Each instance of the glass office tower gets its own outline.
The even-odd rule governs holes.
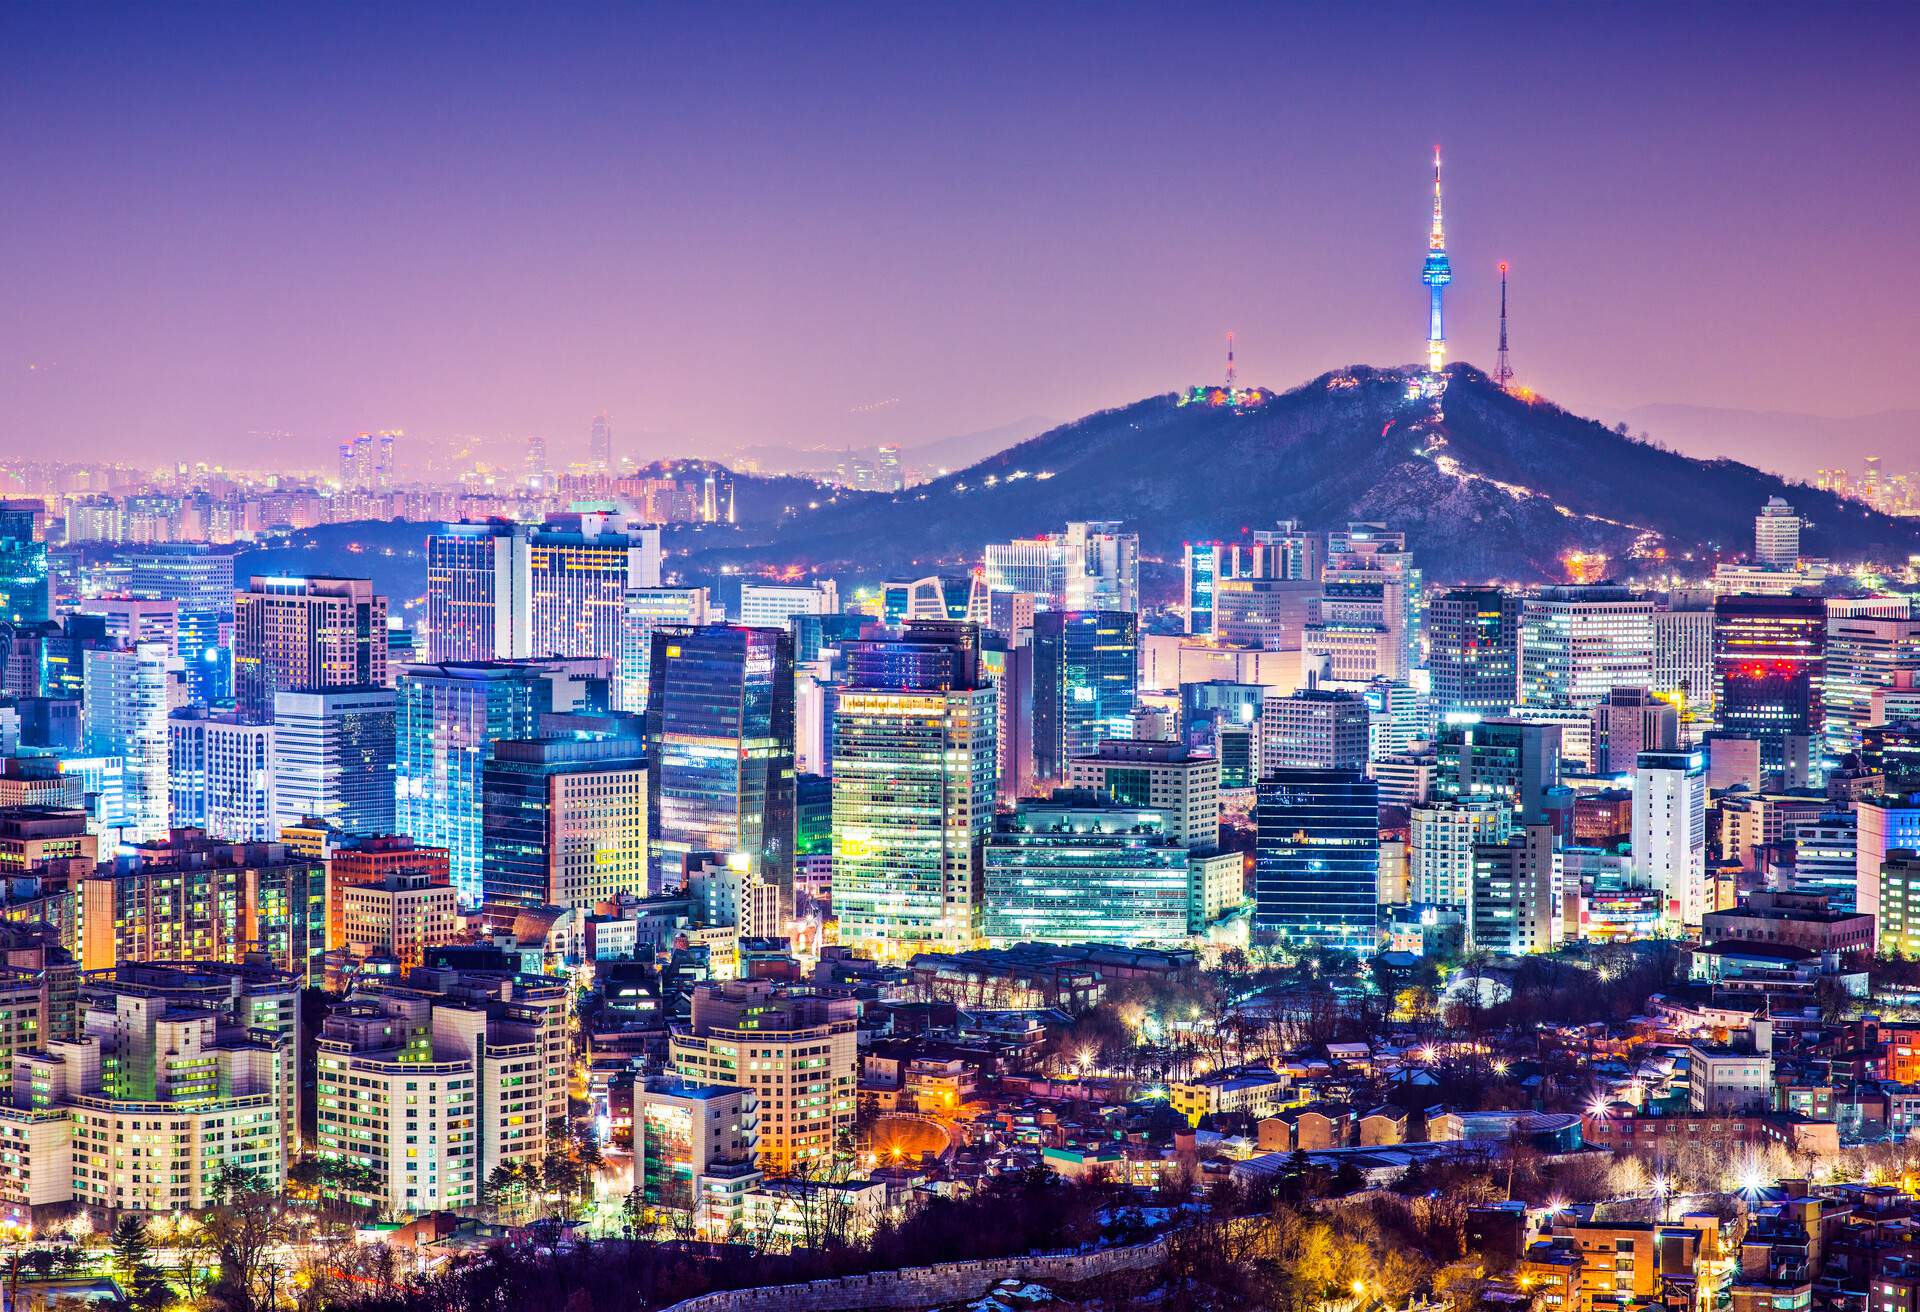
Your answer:
[[[1254,930],[1263,939],[1301,948],[1331,948],[1366,953],[1376,948],[1379,824],[1377,783],[1355,770],[1282,769],[1261,780],[1257,787]]]
[[[1105,739],[1130,737],[1137,696],[1138,616],[1125,611],[1071,611],[1038,613],[1034,618],[1034,684],[1033,735],[1036,776],[1045,781],[1063,780],[1069,759],[1092,754]]]
[[[709,852],[746,854],[759,878],[780,888],[790,909],[794,831],[794,676],[791,635],[783,630],[714,625],[653,632],[646,717],[650,768],[649,825],[655,888],[672,888],[683,884],[690,855]]]

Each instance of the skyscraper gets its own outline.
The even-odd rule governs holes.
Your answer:
[[[645,712],[650,684],[650,665],[654,633],[657,629],[706,625],[710,616],[708,590],[704,587],[653,587],[628,590],[624,600],[619,658],[616,667],[614,688],[618,709],[636,714]]]
[[[16,625],[43,622],[51,618],[51,582],[49,557],[44,528],[47,510],[39,500],[0,500],[0,621]]]
[[[385,687],[344,687],[331,689],[282,691],[275,695],[272,769],[275,785],[275,833],[306,818],[328,822],[347,837],[392,834],[396,824],[395,797],[397,735],[395,690]]]
[[[605,475],[613,473],[613,440],[609,416],[604,410],[594,418],[590,431],[589,450],[589,463],[594,473]]]
[[[126,842],[138,842],[166,835],[169,822],[169,716],[184,703],[184,679],[171,643],[151,640],[126,649],[90,650],[84,653],[85,748],[91,756],[119,756],[124,762],[122,793]]]
[[[645,896],[648,869],[646,760],[639,739],[569,737],[498,741],[483,768],[483,891],[486,904],[588,908],[622,894]]]
[[[1442,719],[1457,712],[1496,716],[1509,714],[1518,697],[1519,667],[1520,603],[1516,596],[1498,587],[1454,588],[1435,597],[1428,610],[1429,664],[1434,712]]]
[[[1463,801],[1496,800],[1509,808],[1515,824],[1545,823],[1552,813],[1571,805],[1559,797],[1561,725],[1510,719],[1481,720],[1456,720],[1441,727],[1437,742],[1435,797],[1442,800]]]
[[[1755,520],[1755,542],[1754,559],[1756,563],[1791,568],[1799,561],[1802,522],[1792,506],[1776,495],[1770,498]]]
[[[1068,760],[1093,754],[1104,739],[1131,737],[1131,721],[1137,702],[1138,616],[1130,611],[1054,611],[1035,615],[1033,644],[1034,654],[1033,734],[1036,778],[1043,781],[1064,780]]]
[[[1301,639],[1305,666],[1330,682],[1356,690],[1379,678],[1407,682],[1418,652],[1422,580],[1402,533],[1378,523],[1354,522],[1329,536],[1327,560],[1321,575],[1320,595],[1313,605]]]
[[[1920,683],[1920,620],[1861,617],[1832,617],[1827,620],[1825,673],[1822,699],[1827,751],[1837,757],[1858,747],[1866,727],[1880,722],[1873,710],[1875,690],[1913,688]]]
[[[494,742],[534,736],[538,715],[553,708],[543,667],[532,663],[450,662],[407,666],[397,682],[396,761],[395,789],[397,829],[420,843],[448,849],[451,880],[465,902],[476,905],[483,896],[483,771]]]
[[[253,576],[246,590],[236,594],[233,649],[236,711],[246,719],[258,722],[272,719],[274,693],[283,690],[385,684],[387,677],[387,599],[374,593],[370,580],[352,578]]]
[[[1714,652],[1716,721],[1727,734],[1756,738],[1761,744],[1761,770],[1791,787],[1803,784],[1808,742],[1827,730],[1823,710],[1827,624],[1825,602],[1819,597],[1734,595],[1717,598],[1714,608]]]
[[[646,710],[649,750],[649,832],[657,887],[678,887],[684,880],[689,856],[699,853],[744,853],[761,880],[782,889],[783,905],[790,907],[794,818],[794,677],[791,635],[785,631],[712,624],[706,627],[655,631],[650,662],[650,691]]]
[[[1220,544],[1216,542],[1187,542],[1183,550],[1185,631],[1191,635],[1212,637],[1215,631],[1215,591],[1220,574]]]
[[[1618,584],[1544,587],[1524,600],[1521,619],[1521,658],[1520,703],[1529,706],[1587,710],[1615,687],[1646,687],[1652,683],[1653,603]]]
[[[530,534],[528,548],[530,652],[537,656],[591,657],[613,662],[619,658],[627,592],[631,590],[659,587],[661,567],[660,529],[656,526],[628,526],[623,516],[609,508],[577,511],[551,518]]]
[[[1332,948],[1365,953],[1376,947],[1379,826],[1377,785],[1356,770],[1277,770],[1257,785],[1254,930],[1256,935],[1298,948]]]
[[[832,898],[842,941],[881,958],[904,960],[916,952],[969,947],[980,931],[980,843],[992,823],[996,772],[996,689],[980,675],[977,632],[971,625],[910,625],[904,639],[848,642],[848,676],[834,699],[832,763],[834,856]]]
[[[1642,882],[1660,891],[1668,920],[1677,925],[1698,926],[1705,911],[1714,910],[1705,870],[1706,834],[1706,764],[1703,752],[1642,752],[1635,770],[1631,841],[1634,866]]]
[[[188,702],[209,706],[225,701],[232,693],[232,653],[231,634],[235,601],[233,556],[206,543],[173,543],[142,546],[118,553],[128,568],[127,595],[140,599],[173,601],[177,612],[176,642],[183,663]]]
[[[1139,611],[1139,542],[1137,533],[1123,532],[1120,521],[1072,521],[1063,532],[987,545],[984,556],[986,584],[992,593],[1021,592],[1033,594],[1039,607],[1064,611],[1099,610]]]
[[[1363,769],[1368,761],[1371,712],[1364,698],[1354,693],[1307,687],[1286,696],[1268,696],[1263,703],[1260,720],[1259,750],[1260,774],[1264,776],[1280,769]]]
[[[274,725],[250,724],[233,715],[211,713],[203,707],[186,707],[173,712],[169,721],[169,752],[170,828],[201,828],[211,837],[234,842],[264,842],[276,838],[272,752]]]
[[[427,538],[427,654],[430,661],[476,661],[518,659],[531,655],[528,529],[496,520],[485,523],[450,523]]]
[[[1430,322],[1427,349],[1427,367],[1430,374],[1439,374],[1445,361],[1445,340],[1443,306],[1444,289],[1451,281],[1450,265],[1446,251],[1442,211],[1441,174],[1441,156],[1437,145],[1434,154],[1433,204],[1428,251],[1424,261],[1421,278],[1430,291]]]

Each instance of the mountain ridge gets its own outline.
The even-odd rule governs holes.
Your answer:
[[[1440,398],[1421,396],[1419,370],[1358,365],[1330,371],[1283,393],[1251,388],[1246,404],[1223,404],[1218,387],[1166,393],[1081,417],[930,483],[896,494],[874,494],[802,511],[697,557],[697,563],[742,569],[799,563],[865,580],[972,563],[985,543],[1057,529],[1069,519],[1121,519],[1141,534],[1143,554],[1177,560],[1182,541],[1228,537],[1287,518],[1322,527],[1354,520],[1384,520],[1408,531],[1410,544],[1435,580],[1502,578],[1527,581],[1561,578],[1570,552],[1604,555],[1617,573],[1651,572],[1678,560],[1700,566],[1750,550],[1753,517],[1769,496],[1784,496],[1808,517],[1807,554],[1894,560],[1920,550],[1920,522],[1902,521],[1736,461],[1695,459],[1627,437],[1538,397],[1507,393],[1471,365],[1454,364]]]

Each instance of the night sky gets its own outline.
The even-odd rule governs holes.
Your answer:
[[[1499,259],[1513,264],[1513,351],[1521,380],[1586,413],[1664,401],[1849,415],[1911,404],[1920,280],[1912,247],[1920,199],[1920,6],[1561,6],[1308,9],[1008,5],[827,7],[774,7],[15,5],[0,10],[0,445],[83,457],[232,459],[265,450],[249,433],[289,431],[284,458],[320,460],[342,433],[386,426],[436,436],[548,437],[557,459],[583,456],[590,415],[607,408],[628,454],[722,453],[744,443],[919,441],[1038,415],[1062,419],[1219,375],[1222,332],[1238,331],[1242,379],[1284,387],[1342,363],[1411,363],[1421,350],[1428,155],[1437,141],[1447,154],[1452,354],[1491,367]]]

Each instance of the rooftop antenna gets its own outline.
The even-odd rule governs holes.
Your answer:
[[[1501,279],[1501,294],[1498,347],[1494,380],[1497,386],[1504,390],[1510,390],[1514,374],[1510,361],[1508,342],[1507,297],[1507,277],[1509,265],[1503,261],[1498,266]]]

